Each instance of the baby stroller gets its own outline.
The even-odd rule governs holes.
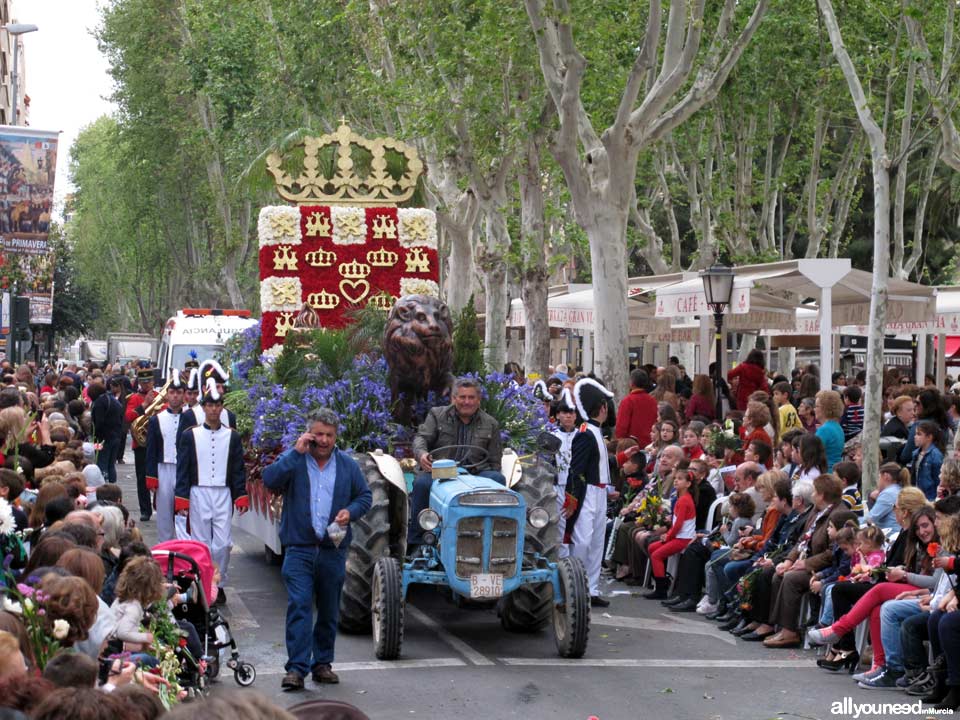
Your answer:
[[[209,549],[204,543],[191,540],[173,540],[155,545],[152,549],[152,555],[164,573],[168,582],[175,583],[182,593],[195,594],[195,601],[175,605],[173,612],[175,618],[189,621],[195,626],[203,646],[204,664],[184,663],[186,677],[182,679],[184,685],[203,692],[208,682],[219,675],[222,649],[230,647],[230,657],[226,662],[227,667],[233,671],[235,682],[244,687],[252,685],[256,677],[256,669],[251,663],[240,660],[238,648],[227,622],[216,607],[211,607],[208,600],[213,594],[214,567]]]

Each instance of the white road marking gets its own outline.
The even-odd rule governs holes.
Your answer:
[[[632,668],[643,667],[672,668],[677,669],[686,668],[811,668],[816,666],[813,659],[805,660],[778,660],[686,659],[589,659],[539,658],[496,658],[501,664],[513,666],[568,666],[625,667]]]
[[[255,629],[261,627],[242,600],[240,591],[232,587],[224,587],[228,600],[224,614],[230,625],[231,631],[235,633],[240,630]]]
[[[405,610],[408,615],[435,632],[438,638],[445,642],[462,655],[473,665],[490,666],[495,664],[494,662],[443,628],[438,623],[418,609],[407,603]]]
[[[433,658],[431,659],[384,661],[351,662],[343,663],[334,663],[333,668],[337,673],[346,672],[414,669],[446,667],[463,667],[468,664],[459,658]],[[284,675],[286,670],[276,670],[274,671],[258,671],[258,676]]]
[[[674,615],[668,614],[662,615],[664,619],[648,618],[639,618],[593,613],[591,617],[591,624],[624,628],[658,631],[698,635],[711,637],[730,645],[736,646],[736,639],[727,633],[716,630],[702,622],[678,618]]]

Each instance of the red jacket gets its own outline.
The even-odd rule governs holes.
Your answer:
[[[764,368],[750,363],[744,362],[728,372],[728,382],[732,383],[735,378],[739,379],[736,394],[737,410],[746,411],[749,396],[757,390],[770,391]]]
[[[138,417],[143,414],[143,408],[145,396],[137,392],[128,396],[125,411],[124,419],[126,423],[130,424]],[[134,436],[132,444],[134,448],[139,447]]]
[[[715,408],[707,399],[700,395],[692,395],[685,405],[685,415],[688,422],[698,415],[706,418],[711,421],[715,419]]]
[[[615,430],[615,438],[621,439],[633,436],[638,440],[641,446],[645,446],[649,441],[651,429],[657,418],[657,400],[643,389],[633,389],[621,402],[618,409]]]

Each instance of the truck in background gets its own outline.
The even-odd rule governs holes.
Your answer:
[[[257,323],[248,310],[184,308],[166,321],[155,356],[157,367],[161,376],[165,378],[168,368],[182,369],[193,353],[198,361],[202,362],[207,359],[216,358],[230,338],[246,330]]]
[[[157,339],[151,335],[139,333],[109,333],[107,337],[107,362],[125,364],[133,360],[150,360],[155,357],[158,344]]]

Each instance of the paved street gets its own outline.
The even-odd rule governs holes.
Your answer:
[[[860,690],[847,676],[830,675],[816,668],[813,651],[773,651],[735,639],[694,614],[671,614],[655,602],[632,596],[624,586],[615,582],[607,587],[616,594],[606,612],[594,610],[588,653],[583,660],[561,660],[557,655],[551,630],[525,637],[502,632],[494,610],[459,610],[440,593],[428,590],[415,593],[409,608],[401,662],[376,662],[370,637],[339,636],[335,669],[341,676],[341,685],[319,687],[307,680],[307,691],[291,695],[278,690],[286,656],[283,642],[285,594],[278,567],[266,565],[262,548],[252,536],[236,530],[226,613],[244,658],[257,666],[257,679],[252,689],[285,706],[314,697],[330,697],[355,704],[375,720],[453,715],[459,720],[502,718],[548,718],[583,720],[594,714],[601,720],[666,717],[714,720],[788,718],[831,718],[830,705],[850,695],[854,702],[905,702],[901,693]],[[132,454],[128,451],[126,465],[118,466],[126,504],[135,508]],[[213,693],[241,691],[229,675],[222,675]],[[151,520],[143,528],[148,541],[154,539],[155,525]]]

